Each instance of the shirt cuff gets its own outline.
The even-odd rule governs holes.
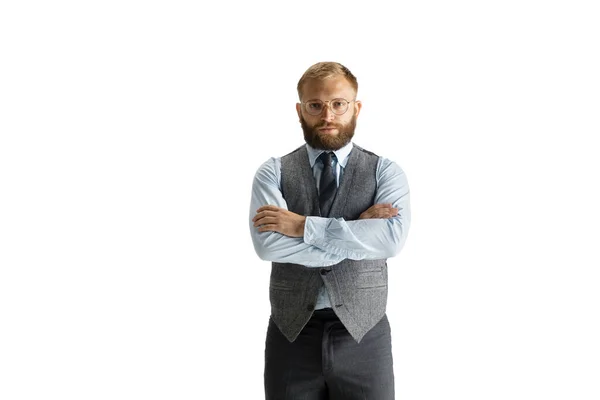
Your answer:
[[[305,222],[304,235],[303,239],[305,243],[312,245],[325,237],[325,233],[329,220],[329,218],[311,216],[307,216]]]

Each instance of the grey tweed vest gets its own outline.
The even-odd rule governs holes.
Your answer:
[[[334,311],[354,339],[359,343],[364,336],[385,314],[387,299],[387,264],[385,259],[375,260],[354,260],[346,259],[335,265],[319,268],[287,263],[272,262],[269,293],[271,305],[271,318],[290,342],[295,340],[312,315],[320,288],[325,285]],[[376,177],[376,169],[379,156],[354,145],[338,187],[338,192],[327,217],[336,218],[342,217],[348,221],[355,220],[366,210],[373,205],[377,188]],[[281,189],[289,210],[300,215],[321,217],[316,183],[309,161],[306,146],[301,147],[281,158]]]

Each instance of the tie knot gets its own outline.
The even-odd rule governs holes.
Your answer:
[[[319,157],[325,166],[326,165],[332,165],[332,161],[336,159],[336,157],[334,153],[332,152],[323,152]]]

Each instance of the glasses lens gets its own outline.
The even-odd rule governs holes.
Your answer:
[[[335,99],[331,101],[331,108],[334,113],[338,115],[344,114],[347,111],[349,102],[343,99]]]
[[[324,105],[323,104],[320,100],[313,100],[305,103],[305,107],[307,112],[312,115],[318,115],[322,113]]]
[[[343,114],[347,111],[349,103],[347,100],[341,99],[335,99],[328,102],[327,106],[331,109],[334,114],[339,115]],[[305,103],[305,108],[308,113],[312,115],[320,115],[323,111],[326,106],[321,100],[312,100]]]

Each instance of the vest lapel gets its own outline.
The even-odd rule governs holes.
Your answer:
[[[298,163],[300,164],[302,169],[301,173],[302,181],[297,183],[303,188],[305,194],[305,198],[312,200],[312,210],[317,210],[319,216],[321,216],[320,211],[318,193],[315,179],[313,173],[313,171],[310,166],[310,163],[306,146],[303,146],[300,151],[300,156],[303,162]],[[317,215],[316,213],[312,213],[309,215]]]

